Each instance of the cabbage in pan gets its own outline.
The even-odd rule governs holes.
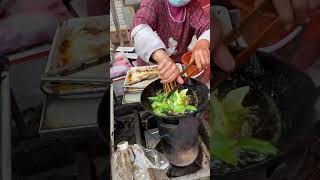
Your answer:
[[[240,152],[245,152],[249,151],[254,152],[265,155],[274,155],[278,153],[278,149],[272,144],[268,141],[260,139],[255,138],[250,134],[243,134],[241,130],[246,127],[251,125],[247,123],[250,116],[250,108],[242,106],[242,103],[245,97],[249,92],[249,86],[244,87],[233,90],[226,95],[223,99],[219,99],[215,94],[211,94],[211,107],[210,111],[211,115],[211,126],[212,130],[211,135],[210,150],[212,155],[214,159],[218,159],[223,161],[233,166],[237,166],[240,160]]]
[[[194,112],[197,110],[195,106],[190,105],[190,99],[188,95],[187,96],[188,89],[182,89],[184,90],[177,91],[169,97],[166,96],[168,95],[164,93],[160,91],[159,91],[156,96],[147,98],[152,102],[151,106],[153,110],[153,112],[160,116],[173,115],[182,115],[186,113]]]

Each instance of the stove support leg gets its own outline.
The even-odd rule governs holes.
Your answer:
[[[134,110],[134,124],[135,130],[136,142],[138,145],[142,145],[141,131],[140,126],[140,116],[138,111],[136,110]]]

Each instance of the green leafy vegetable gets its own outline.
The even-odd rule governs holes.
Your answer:
[[[184,89],[180,91],[177,91],[169,97],[168,98],[166,94],[159,91],[156,96],[147,98],[153,103],[151,103],[151,107],[152,107],[154,112],[160,116],[173,115],[185,114],[187,112],[193,112],[197,111],[196,107],[189,104],[190,103],[190,99],[188,95],[187,96],[188,89]]]
[[[270,143],[266,141],[254,138],[246,134],[242,134],[241,131],[244,126],[250,125],[249,121],[249,117],[250,109],[242,105],[243,100],[249,92],[249,87],[243,87],[231,91],[221,100],[213,93],[211,96],[211,119],[212,131],[210,145],[211,155],[215,158],[219,159],[233,166],[237,166],[239,159],[240,155],[240,151],[252,151],[263,154],[268,155],[275,155],[279,150]]]
[[[210,150],[212,150],[212,153],[217,157],[215,158],[221,159],[230,164],[235,166],[237,165],[238,157],[238,150],[236,145],[237,143],[237,141],[231,138],[226,137],[223,135],[218,131],[217,131],[211,139],[210,146]]]
[[[211,117],[213,121],[212,123],[215,128],[221,131],[221,133],[225,136],[230,137],[239,136],[243,123],[244,123],[249,112],[249,109],[243,106],[242,107],[242,102],[249,91],[249,87],[244,87],[237,89],[233,90],[227,94],[225,98],[221,102],[213,93],[211,97],[212,102],[211,113]]]
[[[276,148],[270,143],[266,141],[265,141],[250,137],[242,137],[238,140],[237,145],[238,147],[243,150],[254,151],[263,154],[270,155],[268,154],[273,155],[277,153],[278,149]]]

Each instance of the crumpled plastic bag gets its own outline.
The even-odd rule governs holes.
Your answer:
[[[127,58],[119,54],[115,54],[114,57],[115,60],[114,61],[111,65],[110,68],[110,75],[111,79],[116,78],[121,76],[126,75],[127,72],[132,66]]]
[[[117,150],[112,157],[112,179],[115,180],[154,180],[150,174],[149,170],[150,168],[155,169],[163,170],[165,172],[170,168],[170,164],[167,158],[162,154],[155,150],[151,149],[146,149],[136,144],[134,145],[129,145],[128,149],[121,151]]]

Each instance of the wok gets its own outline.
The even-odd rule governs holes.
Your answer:
[[[266,172],[274,168],[280,163],[285,161],[288,155],[298,149],[299,145],[303,138],[314,124],[315,114],[314,106],[319,93],[313,81],[304,73],[299,71],[293,66],[283,62],[271,55],[262,52],[258,52],[250,58],[247,63],[242,65],[231,74],[231,79],[226,80],[219,84],[218,89],[225,87],[226,84],[233,86],[232,88],[243,87],[241,86],[249,85],[251,90],[267,94],[273,98],[280,115],[280,119],[282,124],[281,129],[281,137],[279,141],[278,147],[280,151],[277,155],[264,161],[236,170],[231,170],[223,173],[212,171],[211,175],[214,179],[225,180],[250,177],[254,174],[260,173],[264,171]],[[211,68],[212,76],[211,80],[214,80],[221,70],[213,65]],[[237,50],[233,50],[233,55],[240,51]]]
[[[163,89],[163,85],[164,84],[160,83],[160,79],[158,79],[147,86],[143,91],[141,95],[141,102],[144,108],[153,115],[161,119],[163,119],[167,122],[173,124],[177,124],[178,120],[184,118],[188,116],[195,116],[203,110],[206,106],[208,101],[208,97],[209,91],[208,87],[199,81],[195,79],[190,79],[190,82],[186,83],[180,87],[182,88],[180,89],[188,89],[188,93],[187,94],[191,96],[191,100],[192,102],[191,104],[195,105],[197,109],[197,111],[191,114],[184,115],[180,116],[166,116],[165,118],[161,117],[154,113],[151,106],[151,102],[149,101],[148,97],[155,96],[158,91]]]

